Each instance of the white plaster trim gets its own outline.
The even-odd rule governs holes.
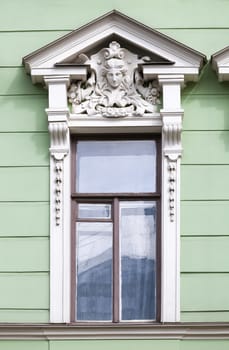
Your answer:
[[[180,103],[180,94],[184,76],[159,76],[159,82],[162,86],[163,92],[163,108],[160,114],[139,118],[129,118],[118,120],[105,120],[97,118],[84,118],[67,113],[67,103],[63,107],[63,98],[61,103],[58,98],[60,86],[67,88],[66,78],[52,81],[51,77],[46,80],[49,90],[51,104],[56,101],[56,107],[47,109],[51,139],[50,183],[51,197],[51,256],[50,317],[51,322],[70,322],[70,316],[70,188],[70,154],[69,133],[99,133],[127,132],[146,132],[152,132],[156,130],[162,133],[162,260],[161,281],[162,279],[161,322],[177,322],[180,318],[180,265],[179,238],[180,216],[180,182],[181,130],[183,112]],[[56,192],[57,188],[57,166],[61,166],[62,179],[60,191],[61,195],[58,212],[58,226],[56,221],[57,196]],[[59,103],[63,109],[57,107]],[[171,175],[171,165],[173,170]]]
[[[181,88],[185,78],[181,75],[168,76],[158,75],[159,82],[162,86],[163,100],[163,109],[161,109],[161,113],[163,125],[162,132],[162,233],[162,248],[161,257],[162,255],[161,272],[162,289],[161,296],[161,322],[178,322],[180,319],[180,159],[182,152],[181,141],[181,137],[183,110],[181,108]]]
[[[53,76],[43,77],[48,88],[49,100],[49,108],[45,110],[48,116],[50,137],[50,322],[69,322],[70,318],[70,224],[70,130],[67,123],[68,116],[67,95],[67,88],[69,80],[65,75],[60,77]]]
[[[25,324],[21,325],[9,324],[0,325],[0,334],[1,340],[10,340],[14,339],[21,340],[63,340],[104,339],[157,339],[198,340],[204,339],[209,340],[229,339],[229,323],[213,324],[205,323],[187,324],[170,324],[166,325],[150,324],[152,325],[130,324],[114,325],[114,324],[90,326],[88,325],[52,325],[42,324],[37,325],[31,324]]]

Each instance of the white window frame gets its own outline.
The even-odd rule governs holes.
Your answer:
[[[71,268],[70,263],[71,249],[70,236],[71,168],[70,134],[123,133],[162,133],[162,177],[161,250],[161,322],[180,322],[180,162],[182,153],[181,136],[183,112],[181,104],[181,90],[185,81],[197,81],[204,59],[203,55],[133,20],[113,10],[107,15],[31,54],[24,58],[24,64],[34,83],[44,83],[48,89],[49,106],[46,110],[48,117],[50,140],[51,144],[50,149],[50,322],[61,323],[70,323]],[[72,80],[86,79],[86,67],[66,66],[56,66],[56,64],[93,45],[111,34],[116,34],[127,40],[173,62],[173,65],[147,65],[142,67],[144,79],[157,79],[161,87],[163,99],[163,105],[161,109],[153,118],[146,117],[136,118],[110,119],[89,117],[85,118],[72,114],[69,108],[67,98],[67,90]]]

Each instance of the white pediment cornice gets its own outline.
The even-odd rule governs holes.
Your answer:
[[[26,68],[27,73],[31,74],[34,83],[38,82],[42,82],[45,75],[57,75],[62,74],[69,75],[74,79],[82,79],[87,73],[86,68],[75,64],[63,65],[57,65],[58,63],[71,61],[73,58],[82,53],[92,52],[105,42],[111,41],[117,38],[128,45],[136,47],[136,51],[144,50],[156,57],[161,58],[162,62],[158,58],[156,74],[183,74],[186,81],[190,81],[197,80],[200,70],[205,60],[204,55],[140,23],[115,10],[74,31],[23,58],[23,62]],[[146,79],[151,79],[155,74],[155,62],[151,65],[149,64],[143,68],[143,73]]]
[[[229,46],[228,46],[223,49],[219,51],[212,55],[211,62],[212,60],[212,66],[213,68],[216,72],[218,76],[219,81],[228,81],[229,79]]]

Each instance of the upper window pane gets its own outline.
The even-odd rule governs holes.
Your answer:
[[[151,140],[131,140],[127,141],[79,141],[77,144],[77,167],[76,186],[77,192],[84,193],[103,193],[152,192],[156,192],[156,142]]]

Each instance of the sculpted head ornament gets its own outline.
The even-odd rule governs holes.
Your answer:
[[[90,59],[91,75],[86,82],[79,82],[71,87],[69,91],[69,100],[72,104],[74,113],[85,113],[89,115],[100,115],[104,117],[112,117],[141,116],[147,113],[152,113],[156,111],[156,106],[159,100],[153,96],[157,92],[152,90],[152,83],[145,83],[138,69],[138,64],[142,62],[137,55],[124,48],[121,48],[118,42],[112,41],[107,48],[102,49],[96,54],[92,55]]]
[[[122,82],[123,80],[123,78],[127,72],[127,70],[125,67],[125,63],[122,59],[112,58],[105,62],[103,72],[102,70],[102,75],[106,77],[108,84],[113,88],[118,88]]]

